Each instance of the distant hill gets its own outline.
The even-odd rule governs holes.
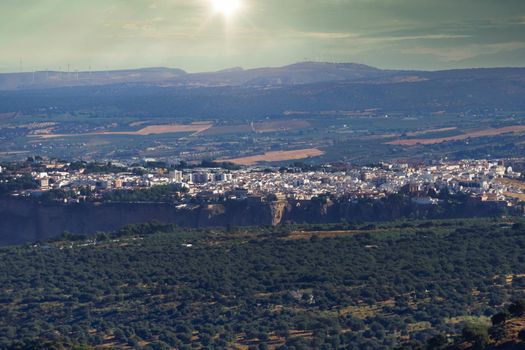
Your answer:
[[[190,83],[200,83],[203,85],[210,85],[219,86],[223,85],[232,86],[272,86],[295,85],[334,81],[353,81],[361,79],[368,79],[388,76],[396,73],[387,71],[364,65],[349,63],[329,63],[303,62],[282,67],[272,68],[261,68],[245,70],[241,69],[230,70],[208,73],[200,73],[187,75],[178,80]]]
[[[79,72],[40,71],[34,72],[0,74],[0,91],[44,89],[49,88],[95,86],[126,84],[163,87],[244,87],[248,88],[259,87],[275,87],[292,86],[330,82],[356,82],[374,84],[397,83],[407,83],[428,80],[448,80],[467,82],[472,79],[481,80],[506,78],[523,82],[525,78],[525,68],[490,68],[462,69],[430,72],[426,71],[384,70],[361,64],[343,63],[301,62],[295,64],[279,67],[271,67],[248,69],[237,67],[214,72],[188,73],[180,69],[166,68],[147,68],[109,71]]]
[[[239,67],[214,72],[196,73],[190,74],[180,69],[162,68],[149,68],[129,70],[85,72],[69,72],[43,71],[24,73],[0,74],[0,90],[11,90],[34,89],[57,87],[108,85],[128,83],[143,84],[150,84],[162,86],[241,86],[294,85],[333,81],[368,79],[389,76],[401,73],[397,71],[387,71],[360,64],[346,63],[329,63],[303,62],[282,67],[249,69],[245,70]]]
[[[281,116],[296,113],[313,115],[326,112],[372,110],[382,113],[398,112],[402,113],[473,112],[491,113],[495,110],[525,111],[525,68],[466,69],[442,71],[407,71],[383,70],[364,65],[354,64],[304,62],[282,67],[250,69],[235,68],[211,73],[187,73],[179,69],[157,68],[103,72],[81,73],[47,72],[0,74],[0,112],[14,112],[33,113],[46,110],[52,106],[66,112],[70,111],[92,109],[117,111],[123,114],[142,114],[160,116],[199,118],[224,118]]]
[[[112,71],[76,72],[46,71],[41,71],[26,73],[18,73],[0,74],[0,90],[14,90],[35,89],[65,87],[90,86],[105,85],[128,83],[142,83],[147,84],[158,83],[183,76],[187,74],[185,71],[179,69],[159,68],[145,68],[141,69],[119,70]]]

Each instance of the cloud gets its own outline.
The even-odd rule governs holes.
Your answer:
[[[314,39],[329,40],[352,39],[362,39],[368,42],[377,42],[400,41],[423,40],[443,40],[462,39],[471,38],[471,35],[457,34],[438,34],[416,35],[406,35],[384,36],[375,36],[364,34],[345,32],[296,32],[295,35]]]
[[[416,35],[400,36],[396,36],[382,37],[376,38],[380,41],[403,41],[408,40],[406,41],[413,40],[445,40],[460,39],[471,38],[471,35],[462,35],[440,34],[430,34],[428,35]]]
[[[88,2],[60,0],[4,0],[0,6],[0,39],[3,49],[0,59],[0,70],[17,70],[20,56],[30,64],[43,68],[63,65],[67,63],[86,66],[98,61],[105,66],[109,56],[114,65],[124,66],[165,65],[180,66],[188,70],[217,69],[232,66],[249,67],[292,63],[313,56],[333,57],[338,60],[354,60],[387,68],[405,67],[430,69],[453,66],[455,62],[475,57],[481,66],[495,61],[489,55],[497,54],[501,63],[515,50],[522,49],[525,36],[525,0],[348,0],[243,0],[247,7],[230,24],[210,12],[210,0],[92,0]]]
[[[303,34],[306,37],[310,37],[316,39],[345,39],[358,37],[358,35],[352,33],[336,32],[307,32]]]
[[[411,48],[403,49],[402,52],[411,54],[426,55],[430,55],[435,57],[442,61],[449,62],[459,61],[473,58],[482,55],[487,55],[510,51],[525,48],[525,42],[506,42],[504,43],[478,44],[472,44],[443,48],[439,48],[427,46],[420,46]]]

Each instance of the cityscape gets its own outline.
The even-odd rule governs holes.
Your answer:
[[[103,200],[105,193],[116,191],[138,191],[158,186],[174,185],[172,202],[179,204],[190,203],[198,199],[204,202],[217,202],[231,200],[244,200],[249,198],[253,201],[282,200],[287,199],[308,201],[315,197],[330,196],[336,198],[344,197],[350,200],[360,198],[379,199],[391,194],[402,193],[414,195],[413,202],[423,205],[434,205],[439,203],[439,194],[443,192],[468,194],[474,200],[485,202],[497,202],[508,207],[521,205],[525,196],[525,187],[521,181],[525,163],[523,159],[483,160],[437,161],[430,164],[382,163],[375,166],[356,166],[337,164],[326,164],[312,169],[296,167],[236,167],[230,163],[224,164],[235,169],[229,170],[219,167],[198,167],[178,170],[160,166],[140,166],[130,167],[116,163],[102,164],[112,171],[89,172],[89,166],[85,163],[77,169],[79,164],[44,160],[16,165],[14,170],[2,169],[0,173],[4,184],[24,176],[30,176],[35,184],[34,188],[16,190],[8,194],[13,197],[26,197],[37,198],[49,191],[62,191],[71,197],[62,196],[57,199],[66,203],[77,203],[88,200],[92,201]]]

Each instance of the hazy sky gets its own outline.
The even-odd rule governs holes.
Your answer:
[[[69,63],[71,70],[104,69],[162,66],[182,68],[189,71],[215,70],[237,66],[248,67],[281,65],[306,60],[357,62],[387,68],[434,69],[473,66],[525,66],[525,0],[242,0],[242,9],[228,18],[213,11],[212,0],[0,0],[0,72],[23,70],[66,69]]]

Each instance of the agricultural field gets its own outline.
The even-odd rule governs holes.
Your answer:
[[[36,137],[47,139],[50,138],[79,137],[90,136],[113,135],[124,135],[143,136],[174,133],[191,133],[195,132],[197,133],[202,132],[208,129],[212,126],[210,123],[200,122],[196,122],[188,125],[175,124],[155,125],[148,126],[136,131],[104,131],[92,133],[76,134],[53,134],[48,131],[35,134]]]
[[[244,157],[240,158],[227,159],[223,160],[236,164],[241,165],[253,165],[264,162],[268,163],[273,162],[280,162],[293,160],[297,160],[314,157],[318,157],[324,154],[321,150],[314,148],[304,149],[288,151],[280,151],[268,152],[264,154]]]
[[[388,143],[386,144],[395,145],[412,146],[420,144],[425,145],[429,145],[452,141],[458,141],[465,140],[471,138],[475,138],[495,136],[507,134],[517,133],[521,133],[525,132],[525,125],[514,125],[501,128],[494,128],[479,130],[469,131],[453,136],[438,138],[409,139],[386,142]],[[456,130],[451,128],[445,128],[437,131],[443,131]],[[426,133],[435,132],[433,131],[427,131]]]
[[[102,72],[76,81],[62,80],[63,74],[55,72],[42,81],[27,74],[0,77],[0,148],[4,154],[1,160],[21,160],[26,154],[60,158],[133,162],[146,158],[170,162],[234,159],[252,155],[308,149],[318,149],[321,155],[300,160],[308,163],[337,162],[366,163],[384,161],[473,158],[498,158],[522,155],[525,151],[523,136],[525,129],[524,70],[517,68],[480,70],[476,69],[431,72],[383,70],[361,65],[306,62],[283,67],[197,74],[188,74],[176,69],[142,69],[126,71]],[[280,166],[296,159],[283,157],[270,157],[270,162]]]
[[[11,118],[0,120],[0,146],[3,152],[2,159],[22,159],[28,155],[37,155],[67,159],[108,160],[131,162],[144,158],[153,158],[169,162],[231,159],[242,164],[255,164],[262,162],[287,165],[296,160],[309,163],[344,161],[355,163],[410,159],[426,159],[446,157],[453,159],[469,157],[497,157],[501,155],[521,155],[525,149],[521,131],[525,131],[519,114],[494,117],[443,114],[438,116],[433,115],[409,116],[393,113],[388,116],[372,115],[374,111],[363,113],[341,112],[268,117],[260,119],[247,117],[234,120],[212,119],[207,120],[178,117],[163,118],[146,115],[133,116],[129,115],[119,116],[83,111],[70,114],[10,114]]]

